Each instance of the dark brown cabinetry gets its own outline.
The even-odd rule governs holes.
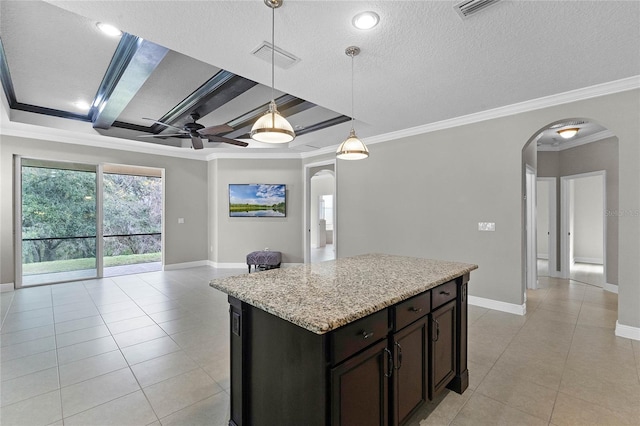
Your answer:
[[[453,280],[325,334],[316,334],[231,297],[231,426],[282,425],[401,425],[408,420],[418,407],[446,387],[462,394],[468,383],[466,360],[466,284],[470,275],[466,274]]]

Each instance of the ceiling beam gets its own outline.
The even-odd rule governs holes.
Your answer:
[[[345,115],[341,115],[315,124],[308,126],[306,126],[302,129],[296,131],[296,136],[302,136],[302,135],[320,130],[350,121],[352,119]]]
[[[190,114],[196,111],[202,118],[253,87],[258,84],[257,83],[224,70],[221,70],[158,120],[179,127],[190,121]],[[153,126],[154,132],[159,132],[166,127],[157,124]]]
[[[122,37],[97,93],[90,112],[94,128],[109,129],[160,63],[167,53],[168,49],[151,42],[126,33]]]

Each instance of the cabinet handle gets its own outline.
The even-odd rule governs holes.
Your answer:
[[[363,339],[367,339],[371,338],[374,334],[375,333],[371,332],[368,333],[364,330],[360,332],[359,335],[362,336]]]
[[[439,322],[435,319],[433,319],[433,323],[434,322],[436,326],[435,335],[435,339],[432,338],[433,343],[434,342],[437,342],[439,339],[439,332],[440,334],[439,326]]]
[[[445,290],[439,292],[441,293],[438,294],[449,296],[450,294],[450,292],[444,291]]]
[[[392,377],[394,366],[393,361],[393,357],[391,352],[388,348],[384,348],[384,353],[385,351],[387,355],[388,365],[387,372],[383,375],[388,378]]]
[[[409,307],[411,308],[407,309],[412,312],[417,313],[422,311],[422,308]]]
[[[398,352],[398,365],[396,366],[396,370],[398,370],[401,368],[402,364],[402,349],[401,345],[397,342],[395,342]]]

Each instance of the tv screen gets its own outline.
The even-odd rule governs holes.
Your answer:
[[[286,185],[282,184],[229,184],[229,217],[286,217]]]

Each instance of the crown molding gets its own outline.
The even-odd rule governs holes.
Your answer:
[[[402,130],[379,135],[363,139],[365,144],[369,145],[407,137],[489,120],[564,104],[640,88],[640,74],[628,78],[600,84],[518,103],[489,110],[418,126]]]
[[[212,153],[207,156],[206,159],[208,161],[219,159],[302,159],[300,153],[294,152],[289,153],[285,152],[258,152],[255,151],[251,152],[240,152],[236,153],[232,152],[226,152]]]
[[[537,147],[537,151],[557,152],[583,145],[601,140],[612,137],[615,137],[615,135],[612,131],[608,130],[604,130],[584,137],[579,138],[566,142],[561,143],[557,146],[549,145],[542,145]]]

